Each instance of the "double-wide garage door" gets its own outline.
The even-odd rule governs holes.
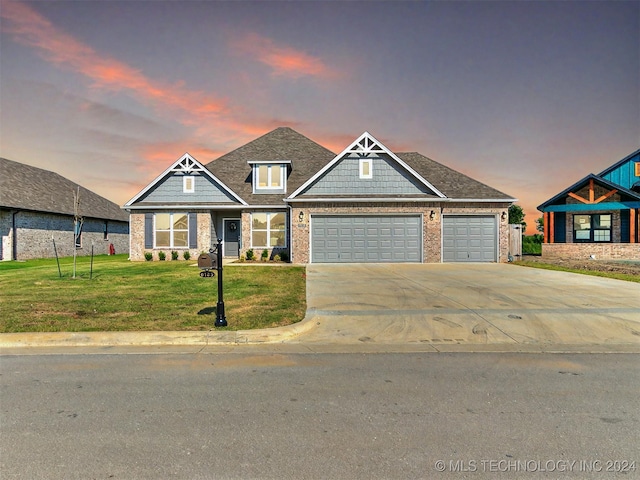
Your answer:
[[[495,216],[443,216],[443,262],[496,262],[497,250],[497,225]]]
[[[311,220],[311,263],[359,263],[406,262],[422,262],[422,217],[418,215],[406,216],[372,216],[366,215],[356,216],[312,215]]]

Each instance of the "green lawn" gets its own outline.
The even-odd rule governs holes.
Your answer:
[[[24,262],[0,262],[0,332],[106,331],[205,330],[212,328],[216,317],[217,291],[217,278],[201,278],[194,261],[129,262],[126,255],[105,256],[94,257],[92,278],[90,278],[90,257],[77,257],[76,278],[72,278],[73,258],[60,258],[61,279],[55,259],[36,260]],[[306,291],[305,268],[298,266],[232,266],[225,266],[223,273],[225,312],[229,330],[253,329],[292,324],[303,319],[306,311]]]
[[[592,270],[581,268],[572,268],[550,263],[546,263],[538,261],[530,261],[524,260],[522,261],[517,261],[512,263],[515,265],[550,270],[567,272],[615,279],[640,283],[640,275],[632,273],[625,273],[612,271]]]

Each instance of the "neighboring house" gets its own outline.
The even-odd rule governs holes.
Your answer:
[[[186,153],[123,207],[131,213],[131,260],[142,260],[146,251],[157,257],[159,251],[188,250],[194,255],[207,250],[221,237],[224,257],[237,258],[252,248],[257,258],[266,249],[271,257],[280,253],[294,263],[367,262],[440,262],[457,261],[506,262],[508,257],[508,208],[515,199],[417,153],[393,153],[367,132],[337,155],[288,127],[281,127],[205,165]]]
[[[543,213],[544,223],[544,242],[542,248],[542,256],[546,257],[583,259],[593,257],[600,259],[631,259],[640,260],[639,228],[640,224],[640,150],[637,150],[597,175],[590,174],[537,207]]]
[[[59,256],[73,256],[75,242],[77,241],[76,252],[81,255],[89,255],[93,245],[95,254],[107,254],[113,244],[116,253],[129,253],[129,232],[128,215],[116,204],[53,172],[5,159],[0,157],[0,260],[22,260],[55,256],[53,239]],[[79,193],[79,212],[83,220],[78,236],[74,235],[74,194]]]

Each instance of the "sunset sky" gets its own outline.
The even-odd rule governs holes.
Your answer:
[[[289,126],[338,153],[366,130],[394,151],[417,151],[519,199],[531,233],[535,232],[536,206],[590,173],[597,173],[640,147],[640,1],[476,1],[472,2],[332,1],[116,1],[96,0],[20,2],[0,0],[0,156],[58,173],[122,205],[187,151],[203,164],[279,126]]]

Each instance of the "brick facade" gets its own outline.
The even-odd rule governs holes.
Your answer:
[[[315,204],[296,204],[293,210],[294,216],[292,229],[290,233],[292,254],[291,259],[292,263],[304,264],[310,262],[310,216],[316,214],[356,215],[361,214],[381,214],[385,215],[400,214],[417,214],[423,217],[423,263],[440,263],[442,259],[442,214],[481,215],[496,215],[498,219],[499,231],[499,242],[498,262],[508,262],[508,224],[507,219],[502,220],[502,213],[508,209],[508,205],[493,205],[473,204],[442,208],[440,204],[417,204],[413,203],[344,205],[336,203],[319,206]],[[303,222],[298,222],[299,218],[303,218]],[[430,218],[433,210],[434,218]]]
[[[3,260],[25,260],[39,258],[50,258],[55,256],[53,240],[59,257],[73,256],[74,252],[74,225],[73,216],[38,212],[2,210],[0,214],[0,234],[2,238],[0,255]],[[125,253],[129,251],[129,226],[126,222],[110,221],[86,218],[83,223],[81,239],[81,248],[76,249],[77,255],[90,255],[92,248],[95,255],[108,254],[110,245],[113,244],[116,253]],[[105,239],[105,224],[107,230]]]
[[[640,244],[618,243],[553,243],[555,244],[544,243],[542,246],[542,257],[552,259],[589,259],[592,254],[597,259],[617,259],[640,260]]]
[[[144,261],[147,252],[151,253],[154,261],[159,259],[158,253],[162,251],[166,254],[166,260],[171,260],[171,253],[173,249],[179,253],[179,260],[184,260],[183,253],[188,250],[192,261],[197,258],[201,252],[208,252],[212,245],[216,244],[215,232],[212,228],[212,212],[197,212],[197,248],[171,248],[167,247],[157,248],[145,248],[145,212],[140,212],[130,213],[130,226],[131,230],[130,247],[130,260],[135,261]]]

